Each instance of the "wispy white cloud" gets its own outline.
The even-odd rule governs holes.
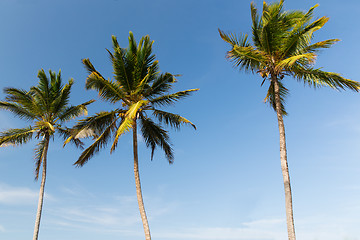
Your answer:
[[[0,203],[3,204],[12,204],[10,205],[17,204],[36,204],[36,200],[38,197],[38,192],[28,188],[20,187],[15,187],[0,183]]]
[[[178,229],[170,231],[153,232],[158,238],[177,239],[198,239],[231,240],[235,239],[239,240],[254,239],[261,240],[274,239],[286,239],[286,232],[284,235],[284,221],[280,219],[264,219],[255,221],[242,223],[240,227],[235,228],[221,227],[196,228]]]
[[[0,226],[0,232],[5,232],[5,228],[1,225]]]

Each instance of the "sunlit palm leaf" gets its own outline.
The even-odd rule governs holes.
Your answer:
[[[21,145],[28,142],[32,138],[33,134],[33,133],[37,131],[37,129],[35,129],[30,126],[29,127],[20,129],[11,129],[1,132],[0,133],[0,146],[6,145],[9,144],[17,145]]]

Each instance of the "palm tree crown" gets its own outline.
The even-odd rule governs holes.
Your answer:
[[[75,106],[69,106],[70,91],[73,84],[73,79],[70,79],[67,84],[62,85],[61,72],[58,75],[50,70],[50,80],[46,75],[43,69],[38,72],[39,84],[28,91],[15,88],[5,88],[4,91],[7,95],[5,98],[6,101],[0,101],[0,108],[11,112],[20,118],[33,122],[31,126],[19,129],[10,129],[0,133],[0,146],[15,145],[20,145],[28,142],[35,135],[36,139],[42,137],[36,149],[36,165],[35,178],[38,179],[44,149],[46,136],[52,138],[56,132],[65,138],[69,134],[69,130],[61,125],[62,124],[83,114],[87,114],[87,110],[86,106],[94,100]],[[76,139],[72,142],[81,147],[81,142]]]
[[[251,3],[252,33],[252,44],[249,42],[247,34],[237,36],[234,34],[227,34],[220,30],[220,35],[224,41],[230,43],[231,49],[226,56],[233,62],[235,66],[246,71],[258,72],[264,80],[270,80],[270,85],[265,100],[268,101],[275,110],[274,81],[275,78],[279,84],[282,114],[286,115],[284,104],[285,98],[288,93],[288,89],[283,84],[283,80],[285,76],[291,76],[298,80],[313,87],[328,86],[335,89],[343,89],[347,88],[353,90],[358,91],[360,86],[358,82],[347,79],[336,73],[323,71],[319,68],[314,68],[315,61],[318,53],[322,49],[330,47],[340,39],[332,39],[311,43],[314,32],[322,28],[329,18],[323,17],[313,21],[313,11],[319,5],[316,5],[307,12],[299,11],[283,11],[283,0],[279,2],[268,5],[264,0],[262,13],[260,17],[258,11],[253,3]]]
[[[154,150],[158,147],[162,148],[168,161],[173,162],[174,157],[172,148],[169,139],[168,132],[161,127],[161,122],[177,129],[184,124],[189,124],[195,128],[195,125],[185,118],[179,115],[171,113],[158,109],[160,107],[173,104],[177,101],[189,95],[198,89],[186,90],[171,94],[167,94],[176,81],[175,76],[169,73],[159,73],[159,65],[152,53],[152,42],[148,36],[143,37],[137,46],[137,44],[132,33],[130,31],[128,48],[121,48],[118,43],[116,37],[112,35],[113,53],[108,50],[114,71],[114,80],[105,79],[94,67],[89,59],[83,59],[84,64],[89,73],[86,83],[86,89],[93,89],[98,91],[100,98],[113,104],[117,104],[115,109],[111,111],[103,111],[96,114],[81,121],[74,126],[73,136],[67,140],[95,136],[95,142],[83,152],[75,164],[81,166],[87,162],[92,156],[107,144],[111,137],[113,137],[113,142],[111,148],[111,153],[116,147],[120,136],[131,129],[138,119],[141,125],[141,131],[147,146],[152,149],[151,158],[153,158]],[[152,120],[151,116],[160,122],[158,123]]]

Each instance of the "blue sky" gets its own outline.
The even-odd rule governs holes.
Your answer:
[[[97,97],[96,92],[84,90],[86,73],[80,60],[87,57],[104,76],[111,79],[112,71],[105,48],[111,48],[111,35],[116,35],[121,46],[126,47],[128,34],[132,30],[137,40],[148,33],[154,42],[154,50],[162,71],[181,75],[174,91],[200,87],[199,92],[168,110],[182,114],[196,124],[199,130],[184,128],[179,132],[171,131],[175,152],[175,164],[169,165],[161,152],[156,152],[154,160],[150,162],[150,152],[142,141],[139,147],[142,188],[153,239],[221,240],[287,240],[285,217],[283,186],[280,165],[277,123],[275,114],[263,100],[266,94],[266,86],[261,87],[261,77],[237,71],[225,58],[228,45],[219,38],[217,27],[225,31],[250,33],[250,1],[172,0],[168,1],[76,0],[49,1],[41,0],[1,0],[0,5],[0,88],[14,87],[27,89],[37,83],[37,73],[40,69],[57,71],[61,69],[64,81],[74,77],[72,104],[78,104]],[[360,160],[360,104],[358,94],[348,91],[339,92],[329,89],[311,89],[290,78],[285,81],[291,93],[286,102],[289,116],[285,118],[290,173],[292,184],[295,222],[298,239],[321,240],[358,240],[360,235]],[[112,156],[106,148],[80,169],[72,166],[81,152],[71,146],[62,149],[62,141],[56,140],[50,144],[46,193],[39,239],[113,240],[118,239],[136,240],[144,238],[135,193],[131,141],[130,136],[124,136]],[[21,147],[0,148],[0,239],[11,240],[30,238],[33,230],[40,182],[34,182],[34,148],[36,141]],[[358,69],[360,65],[358,41],[360,33],[356,26],[360,3],[356,1],[314,0],[302,1],[286,0],[284,8],[307,10],[318,2],[315,17],[327,16],[331,19],[315,36],[315,41],[339,37],[342,41],[320,54],[316,66],[339,73],[352,80],[360,80]],[[0,111],[0,130],[22,127],[30,124],[14,118],[10,113]],[[89,107],[89,115],[112,106],[99,100]],[[255,1],[259,9],[263,2]]]

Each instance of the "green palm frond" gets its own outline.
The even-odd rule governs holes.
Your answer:
[[[119,83],[104,79],[97,71],[92,71],[94,72],[91,72],[86,81],[86,89],[93,89],[98,91],[99,92],[99,96],[106,101],[109,101],[113,103],[125,98],[125,94],[122,90],[122,88],[119,84]],[[85,65],[91,62],[87,59],[84,59],[83,61]]]
[[[28,142],[32,138],[33,134],[33,133],[37,131],[37,129],[35,129],[30,126],[26,128],[16,129],[11,129],[1,132],[0,133],[0,147],[10,145],[21,145]]]
[[[313,53],[307,53],[303,54],[297,55],[290,57],[289,57],[279,62],[275,67],[275,71],[281,72],[282,70],[287,69],[292,69],[290,68],[302,60],[304,61],[308,64],[312,64],[314,63],[316,59],[316,55]]]
[[[154,116],[161,122],[163,122],[168,125],[178,130],[179,128],[180,130],[181,125],[187,124],[190,125],[196,130],[196,126],[191,122],[187,119],[179,115],[155,109],[153,111]]]
[[[44,137],[44,139],[40,141],[35,149],[35,180],[38,180],[40,168],[44,157],[44,151],[47,143],[45,142],[47,141]]]
[[[64,142],[64,146],[74,138],[78,138],[97,137],[109,126],[115,126],[114,124],[118,119],[117,115],[124,116],[126,112],[127,111],[121,110],[116,110],[108,112],[104,111],[98,113],[93,116],[88,117],[82,120],[79,120],[76,125],[75,124],[71,130],[71,137],[70,137]]]
[[[76,106],[71,106],[66,108],[63,112],[59,113],[58,119],[61,121],[67,121],[73,119],[82,115],[87,115],[87,105],[88,105],[94,102],[96,100],[91,100]]]
[[[226,56],[229,60],[233,62],[235,67],[239,67],[247,71],[254,71],[260,67],[260,63],[266,61],[266,54],[257,50],[250,45],[247,40],[247,34],[239,37],[232,33],[226,34],[218,28],[218,30],[222,39],[227,42],[231,44],[231,50],[227,52]],[[260,42],[257,44],[261,44]]]
[[[173,150],[170,143],[168,133],[158,125],[154,123],[151,119],[146,117],[142,114],[140,114],[140,118],[142,137],[143,135],[146,145],[146,146],[151,148],[151,159],[153,159],[154,152],[157,146],[158,146],[164,150],[165,154],[166,157],[170,164],[171,163],[172,163],[174,159],[174,155]]]
[[[8,102],[4,102],[0,101],[0,109],[2,109],[7,110],[11,112],[15,115],[22,119],[33,120],[37,118],[37,116],[33,113],[29,111],[21,106],[15,103]]]
[[[157,60],[154,66],[153,63],[155,59],[155,55],[152,52],[152,46],[154,41],[151,41],[149,36],[146,36],[141,39],[138,48],[137,46],[136,56],[136,60],[135,62],[133,75],[134,81],[134,86],[138,85],[140,80],[144,78],[144,76],[145,76],[152,72],[157,72],[158,68],[157,67]],[[150,72],[149,69],[153,65],[155,71],[151,70]],[[135,41],[133,35],[131,35],[133,39],[134,43]],[[153,80],[153,77],[148,79]]]
[[[71,88],[73,84],[73,79],[70,79],[67,84],[63,87],[57,89],[57,87],[61,87],[61,79],[58,79],[59,75],[56,79],[56,80],[60,80],[60,84],[56,81],[52,81],[51,91],[53,94],[52,99],[53,99],[50,105],[50,111],[56,115],[64,110],[69,103],[70,94],[71,92]]]
[[[57,131],[62,138],[63,138],[64,142],[69,139],[69,142],[74,144],[77,147],[81,149],[83,149],[84,143],[78,138],[76,138],[72,137],[73,132],[72,129],[60,127],[57,127]]]
[[[136,87],[135,94],[146,92],[147,89],[150,89],[149,84],[153,82],[156,78],[157,81],[158,71],[158,61],[154,61],[152,65],[147,69],[147,73],[143,73],[145,74],[145,77],[141,78],[143,76],[139,76],[139,82]]]
[[[231,47],[237,46],[244,47],[248,47],[249,45],[247,38],[248,38],[248,35],[246,34],[238,36],[237,35],[233,33],[229,33],[227,34],[223,31],[219,29],[218,30],[218,31],[222,39],[227,42],[231,44],[233,46]]]
[[[359,82],[344,78],[340,74],[331,72],[325,72],[320,69],[306,68],[302,68],[298,67],[292,69],[292,74],[297,80],[302,81],[310,86],[314,87],[318,87],[327,86],[337,90],[341,89],[344,90],[347,88],[354,91],[358,92],[360,89],[360,84]]]
[[[188,90],[182,91],[179,92],[167,95],[163,95],[157,98],[150,100],[151,104],[155,106],[160,105],[160,106],[169,105],[173,104],[179,100],[183,99],[183,98],[187,97],[194,92],[200,90],[198,89],[192,89]]]
[[[125,56],[126,54],[126,50],[121,48],[119,45],[115,36],[112,36],[114,53],[110,56],[112,61],[114,72],[114,77],[117,82],[123,87],[126,92],[128,92],[132,90],[133,82],[132,78],[133,66],[133,57],[126,58]],[[132,35],[131,33],[130,36]]]
[[[311,45],[305,47],[302,51],[305,52],[317,52],[322,49],[327,48],[329,48],[334,44],[339,41],[341,40],[337,39],[330,39],[328,40],[327,40],[315,43]]]
[[[116,122],[114,121],[113,123],[109,125],[95,141],[95,142],[83,151],[79,158],[74,164],[75,165],[79,167],[83,166],[94,154],[100,151],[100,149],[104,148],[107,144],[110,138],[111,138],[111,134],[113,130],[115,127]]]
[[[49,98],[50,94],[49,84],[49,80],[45,73],[45,72],[42,68],[38,73],[39,82],[37,87],[36,88],[40,91],[36,92],[39,93],[39,97],[41,97],[43,99]],[[51,77],[52,73],[50,70],[50,75]]]
[[[174,83],[176,83],[176,79],[175,77],[179,75],[173,75],[169,73],[163,73],[165,74],[160,74],[154,81],[151,86],[144,94],[147,97],[155,97],[165,93],[172,89]]]
[[[279,87],[280,106],[281,114],[285,116],[288,115],[288,114],[285,109],[285,100],[289,93],[288,89],[284,87],[283,83],[280,81],[278,81]],[[267,94],[264,100],[264,101],[269,103],[270,105],[274,110],[276,112],[275,92],[274,84],[275,83],[271,81],[270,84]]]

